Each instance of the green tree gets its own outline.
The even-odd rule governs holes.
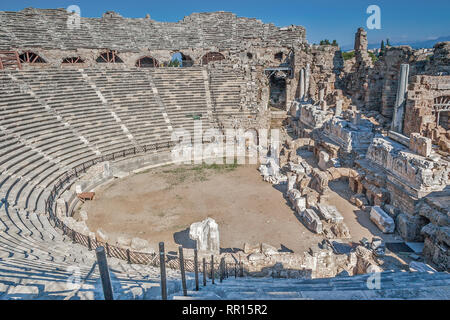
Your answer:
[[[391,46],[390,43],[389,38],[387,38],[386,41],[386,46]]]
[[[332,46],[336,46],[337,48],[338,44],[336,40],[333,40],[331,44]]]
[[[380,56],[384,55],[386,48],[384,43],[384,39],[383,41],[382,39],[380,49],[380,54],[379,54]]]

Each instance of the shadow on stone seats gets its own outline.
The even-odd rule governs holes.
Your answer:
[[[177,245],[180,245],[187,249],[195,249],[196,247],[196,241],[189,238],[189,233],[190,229],[188,228],[185,229],[185,230],[178,232],[174,233],[173,236],[174,240]]]

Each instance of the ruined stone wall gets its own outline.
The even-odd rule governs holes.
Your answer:
[[[246,42],[258,43],[261,47],[274,46],[285,47],[305,43],[305,29],[300,26],[292,26],[280,28],[272,24],[266,24],[259,20],[239,17],[229,12],[193,13],[182,20],[174,23],[156,21],[149,18],[124,18],[115,13],[104,14],[102,18],[78,18],[64,9],[40,9],[28,8],[18,12],[0,12],[1,32],[0,49],[22,49],[26,47],[51,48],[65,50],[74,50],[80,48],[108,48],[113,50],[136,51],[145,48],[155,48],[167,50],[197,48],[228,48],[239,47]],[[72,27],[68,26],[68,21],[80,21]]]
[[[450,138],[448,130],[437,124],[437,117],[433,108],[436,99],[440,97],[450,97],[450,76],[429,76],[421,75],[419,76],[414,76],[410,81],[408,89],[405,112],[404,125],[404,134],[408,136],[414,133],[418,133],[432,139],[434,143],[439,145],[443,151],[450,152]]]
[[[426,50],[415,50],[408,46],[387,47],[386,52],[374,64],[367,53],[367,34],[361,27],[356,34],[355,39],[355,58],[345,63],[345,75],[343,76],[345,85],[345,92],[351,96],[353,103],[359,107],[364,107],[369,110],[375,110],[381,113],[385,117],[391,119],[393,115],[393,111],[397,92],[400,69],[401,64],[409,64],[409,81],[413,80],[416,75],[444,75],[449,73],[450,49],[450,42],[437,43],[434,47],[434,52],[429,52]]]
[[[341,87],[340,81],[340,75],[344,67],[344,64],[341,52],[338,47],[327,45],[311,45],[299,47],[299,49],[295,51],[294,66],[294,78],[292,82],[292,88],[288,97],[288,102],[300,98],[300,73],[302,68],[306,69],[309,65],[310,74],[308,90],[305,94],[307,98],[311,98],[318,102],[319,98],[319,93],[320,89],[324,89],[324,98],[329,99],[336,89]]]

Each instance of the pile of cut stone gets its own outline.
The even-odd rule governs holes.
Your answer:
[[[273,184],[281,184],[286,183],[287,177],[281,173],[277,160],[271,157],[267,157],[266,163],[260,165],[259,170],[260,172],[263,177],[264,181],[269,182]]]

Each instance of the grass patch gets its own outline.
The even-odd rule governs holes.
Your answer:
[[[353,51],[349,51],[351,52],[342,52],[343,59],[346,61],[352,59],[354,56],[355,58],[355,52]]]

